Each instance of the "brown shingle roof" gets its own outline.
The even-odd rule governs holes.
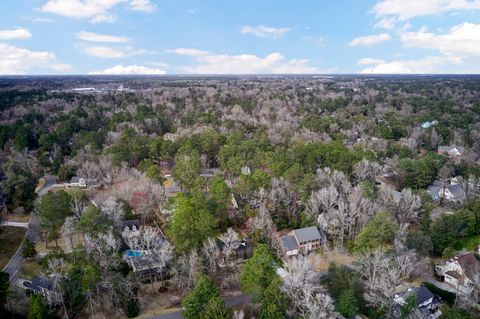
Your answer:
[[[474,254],[470,252],[458,257],[457,261],[460,265],[468,278],[473,278],[474,275],[480,272],[480,266]]]

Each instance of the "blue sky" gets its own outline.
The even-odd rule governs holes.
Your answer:
[[[307,1],[251,0],[234,1],[152,0],[5,0],[0,2],[0,75],[13,74],[185,74],[190,73],[213,74],[328,73],[480,73],[480,0],[344,0],[340,1],[316,0]]]

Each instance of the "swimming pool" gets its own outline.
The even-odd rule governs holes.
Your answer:
[[[127,257],[138,257],[142,256],[142,251],[138,250],[128,250],[124,252]]]

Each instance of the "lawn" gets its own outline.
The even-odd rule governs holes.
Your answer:
[[[453,246],[455,250],[459,251],[462,250],[466,250],[470,251],[475,250],[480,244],[480,235],[476,235],[478,236],[475,236],[463,238],[456,240]]]
[[[58,246],[57,248],[54,241],[48,242],[48,246],[45,245],[45,241],[43,240],[38,240],[35,245],[36,250],[38,254],[38,255],[43,256],[49,253],[50,252],[60,249],[67,253],[72,252],[67,249],[68,248],[64,238],[60,236],[57,240]],[[76,247],[81,246],[79,245],[84,245],[84,239],[82,235],[77,233],[73,235],[73,246]]]
[[[2,269],[6,266],[9,261],[10,257],[14,254],[20,245],[23,240],[25,235],[26,229],[17,227],[2,227],[2,231],[0,234],[0,269]]]
[[[20,275],[19,277],[30,280],[34,277],[40,275],[42,271],[42,267],[41,266],[37,260],[34,260],[30,261],[25,261],[20,271]]]

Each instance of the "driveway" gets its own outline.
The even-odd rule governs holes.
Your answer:
[[[28,228],[28,223],[18,222],[11,222],[7,221],[2,223],[2,226],[19,227],[24,228]]]
[[[53,186],[55,186],[57,178],[55,176],[49,175],[45,175],[44,177],[45,183],[41,188],[37,190],[37,194],[38,196],[42,196],[46,194]]]
[[[250,301],[250,297],[246,295],[240,295],[234,297],[228,298],[224,301],[228,307],[235,307],[246,303]],[[149,319],[184,319],[184,318],[181,313],[181,311],[176,311],[178,312],[173,312],[168,314],[152,317]]]

